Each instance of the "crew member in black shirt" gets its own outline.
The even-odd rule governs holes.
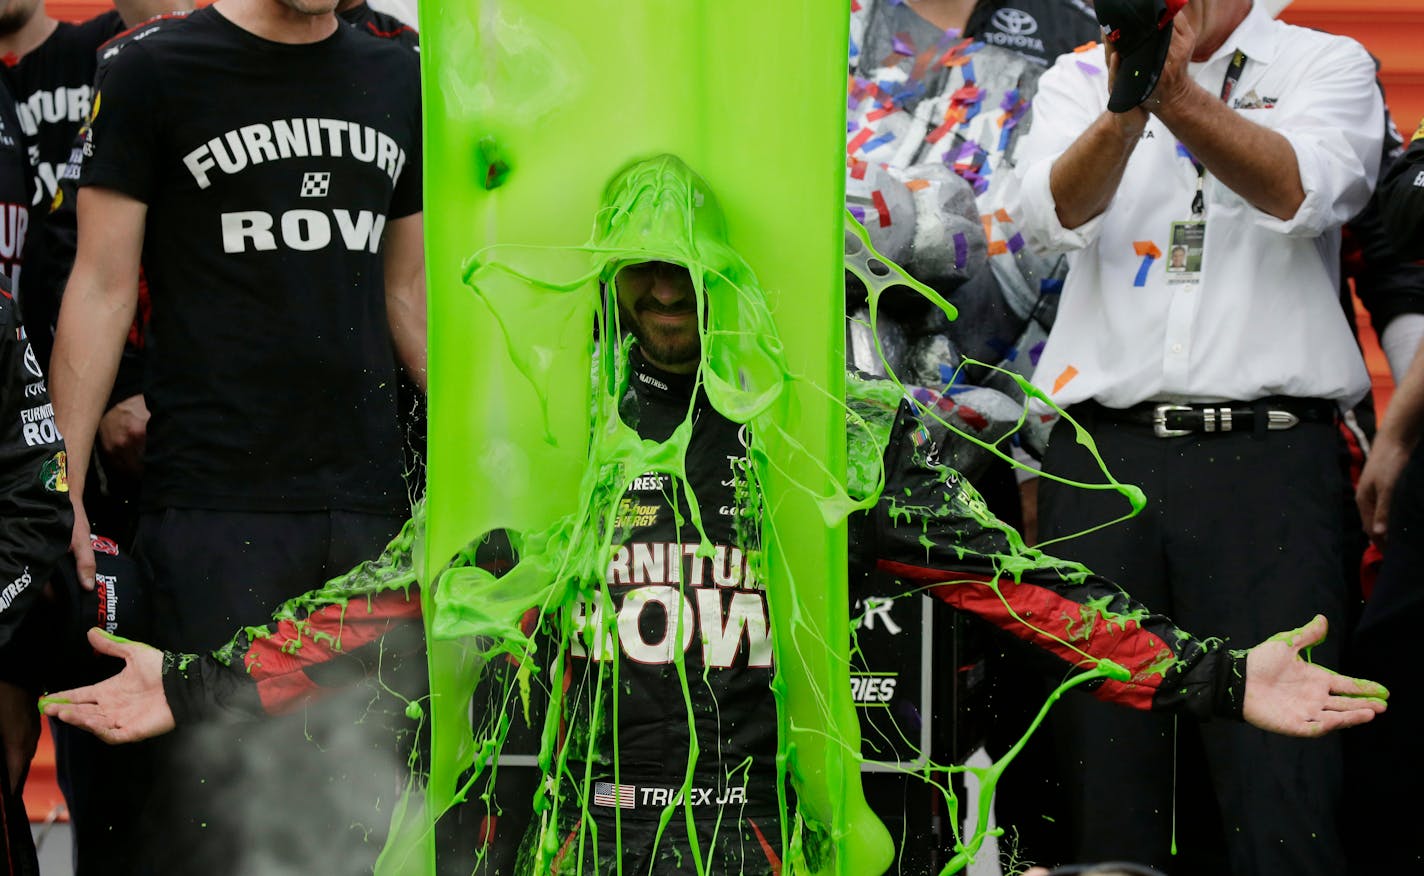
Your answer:
[[[12,245],[27,208],[30,175],[12,99],[0,78],[0,224],[11,236],[0,240],[0,872],[29,876],[39,871],[21,793],[39,732],[35,703],[40,657],[36,652],[36,607],[53,565],[61,556],[70,526],[66,453],[55,423],[44,374],[19,316],[10,276],[18,253],[4,248],[7,239]]]
[[[77,203],[80,248],[64,299],[53,364],[60,419],[76,458],[86,458],[136,304],[135,282],[141,254],[153,305],[144,388],[150,411],[137,556],[152,579],[156,617],[170,643],[187,648],[215,647],[233,625],[261,621],[270,605],[374,552],[399,528],[407,513],[394,399],[397,355],[418,384],[424,380],[424,277],[420,201],[419,81],[415,54],[339,25],[332,0],[222,0],[130,46],[115,58],[94,103]],[[166,843],[176,866],[221,872],[237,862],[226,842],[243,842],[240,827],[216,821],[234,815],[208,801],[189,808],[209,829]],[[215,784],[241,767],[208,756],[175,772]],[[84,508],[76,502],[75,550],[82,574],[92,574]],[[297,787],[323,783],[293,778]]]

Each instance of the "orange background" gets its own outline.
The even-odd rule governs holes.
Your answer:
[[[1296,0],[1281,17],[1293,23],[1354,37],[1367,47],[1381,62],[1381,77],[1394,118],[1407,138],[1424,119],[1424,0]],[[46,732],[26,786],[25,799],[32,821],[42,821],[51,814],[62,811],[63,801],[54,782],[54,755]],[[1371,330],[1361,332],[1366,349],[1366,360],[1374,380],[1376,399],[1381,411],[1393,389],[1388,369]],[[112,8],[110,4],[91,0],[48,0],[48,14],[63,20],[82,20]],[[1369,326],[1368,315],[1357,307],[1362,328]]]

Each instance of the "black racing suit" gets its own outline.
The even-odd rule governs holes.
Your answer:
[[[687,491],[670,475],[651,471],[634,478],[616,510],[621,543],[607,567],[609,604],[577,602],[570,608],[573,629],[567,670],[569,767],[563,775],[590,779],[565,793],[574,800],[587,793],[587,816],[597,827],[597,841],[580,841],[578,804],[560,822],[555,873],[577,872],[581,847],[584,873],[604,873],[618,855],[626,872],[695,873],[681,811],[657,840],[659,818],[685,784],[691,721],[700,751],[688,788],[708,873],[779,873],[780,835],[775,771],[777,732],[771,691],[772,653],[765,592],[754,574],[759,508],[749,487],[743,430],[691,395],[692,380],[650,366],[636,351],[621,416],[645,439],[663,440],[693,409],[686,475],[712,549],[698,557],[699,537],[688,520]],[[1132,673],[1130,682],[1102,681],[1095,695],[1133,707],[1239,718],[1244,688],[1243,659],[1216,641],[1200,641],[1140,606],[1110,582],[1031,550],[1013,547],[1007,529],[989,516],[973,487],[935,460],[950,435],[935,422],[920,423],[909,404],[887,411],[886,487],[876,508],[851,520],[852,564],[861,571],[876,566],[1039,647],[1064,672],[1109,657]],[[333,658],[372,665],[388,632],[420,617],[411,550],[420,515],[364,573],[370,583],[332,582],[329,597],[302,597],[295,624],[291,615],[256,634],[243,633],[218,655],[191,661],[168,655],[164,689],[179,724],[219,713],[256,714],[286,710],[319,690]],[[602,728],[589,745],[590,718]],[[615,837],[614,814],[621,820],[621,837]],[[590,691],[602,686],[597,708]]]
[[[64,444],[57,430],[42,370],[18,315],[8,282],[0,277],[0,523],[0,638],[0,649],[7,645],[30,608],[38,598],[56,562],[67,551],[72,525]]]
[[[1424,122],[1420,127],[1404,154],[1390,169],[1380,184],[1376,198],[1388,234],[1396,252],[1404,258],[1424,259]]]
[[[47,633],[35,610],[54,567],[68,547],[73,521],[68,494],[66,458],[40,366],[18,315],[7,277],[0,276],[0,680],[33,691],[39,690],[39,673],[46,663],[41,650]],[[38,874],[38,866],[21,795],[10,793],[11,777],[0,757],[0,869],[13,874]],[[0,733],[19,731],[0,726]]]

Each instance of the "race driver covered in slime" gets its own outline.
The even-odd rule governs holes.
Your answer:
[[[518,559],[502,579],[479,567],[496,565],[495,539],[476,538],[436,577],[434,633],[441,636],[442,591],[461,575],[486,587],[453,614],[502,616],[478,626],[491,654],[516,654],[537,669],[552,698],[541,763],[552,765],[520,865],[527,873],[780,874],[783,854],[769,609],[759,575],[761,505],[753,430],[776,428],[760,403],[757,356],[780,355],[762,293],[750,269],[727,243],[720,207],[706,183],[677,158],[662,156],[626,166],[609,185],[589,246],[604,293],[600,355],[586,500],[576,518],[541,534],[508,534]],[[1096,685],[1097,697],[1137,708],[1247,721],[1275,732],[1309,736],[1368,721],[1384,708],[1384,689],[1310,665],[1298,653],[1325,635],[1323,617],[1243,652],[1189,635],[1089,571],[1022,546],[1015,533],[989,515],[972,487],[942,462],[955,435],[925,408],[900,399],[895,384],[850,380],[851,494],[875,499],[850,519],[851,563],[861,571],[876,566],[1037,646],[1064,673],[1109,659],[1127,670]],[[333,681],[332,663],[375,672],[382,648],[421,619],[414,553],[425,519],[420,509],[379,558],[280,608],[267,628],[249,628],[212,656],[175,655],[90,632],[95,649],[126,659],[126,669],[101,684],[60,693],[47,700],[44,712],[117,743],[161,734],[184,722],[291,710]],[[885,484],[866,474],[865,456],[882,455]],[[532,607],[539,616],[532,637],[519,621]]]

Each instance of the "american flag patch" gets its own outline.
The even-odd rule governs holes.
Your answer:
[[[606,782],[596,782],[594,786],[593,801],[594,805],[631,809],[635,808],[636,786],[610,783]]]
[[[920,447],[931,440],[931,434],[927,426],[922,425],[909,435],[916,447]]]

